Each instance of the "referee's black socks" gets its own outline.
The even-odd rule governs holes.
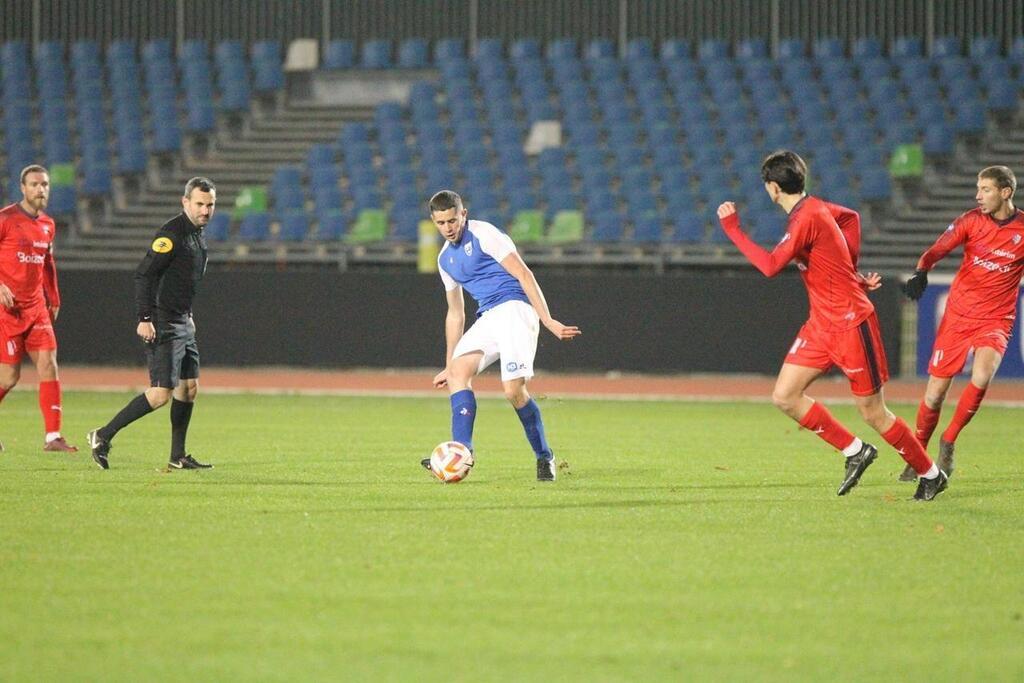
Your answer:
[[[98,431],[99,436],[108,442],[122,429],[131,423],[153,411],[147,398],[144,393],[134,398],[105,426]]]
[[[171,459],[185,455],[185,446],[186,436],[194,404],[195,403],[180,401],[172,398],[172,402],[170,410],[171,430]]]

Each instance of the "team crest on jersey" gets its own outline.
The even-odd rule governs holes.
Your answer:
[[[173,247],[173,242],[169,239],[165,237],[160,237],[155,239],[151,247],[153,251],[160,254],[169,253]]]
[[[947,228],[946,231],[947,232],[953,231],[955,226],[954,225],[952,222]]]
[[[1022,240],[1022,239],[1021,235],[1017,234],[1016,234],[1012,236],[1012,240],[1014,244],[1019,244]]]
[[[472,242],[467,242],[464,247],[464,250],[467,256],[471,256],[473,252],[473,249]]]

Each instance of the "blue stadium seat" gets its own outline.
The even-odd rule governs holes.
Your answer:
[[[323,55],[322,67],[326,69],[345,69],[352,68],[355,64],[355,48],[352,40],[342,39],[336,39],[328,42]]]
[[[279,214],[279,218],[280,230],[278,236],[280,240],[288,242],[304,241],[309,231],[310,220],[304,211],[294,210]]]
[[[592,61],[610,59],[614,59],[617,55],[615,44],[610,40],[602,38],[589,41],[584,49],[584,56],[588,61]]]
[[[806,57],[807,51],[806,43],[802,39],[794,38],[780,40],[778,44],[777,55],[779,59],[787,60],[790,59],[801,59]]]
[[[931,56],[937,58],[945,58],[962,56],[962,42],[959,37],[951,35],[945,36],[937,36],[933,39],[931,52]]]
[[[399,49],[398,65],[403,68],[423,69],[429,66],[429,49],[427,41],[421,38],[411,38],[401,41]]]
[[[215,45],[214,54],[215,61],[218,65],[222,65],[230,63],[246,63],[245,52],[242,41],[234,40],[222,40]]]
[[[203,230],[203,233],[208,241],[221,242],[227,241],[229,235],[230,215],[227,211],[222,212],[215,212]]]
[[[546,47],[546,55],[548,60],[553,62],[557,61],[577,59],[578,53],[578,44],[575,38],[561,38],[555,40],[549,41]]]
[[[903,36],[895,39],[892,45],[891,56],[895,58],[919,57],[924,56],[924,44],[921,38],[914,36]]]
[[[505,58],[504,41],[500,38],[482,38],[477,43],[474,58],[477,62],[489,61],[494,62],[502,62]]]
[[[72,186],[55,186],[51,188],[49,200],[46,210],[50,215],[57,217],[70,217],[74,215],[76,211],[76,189]]]
[[[940,156],[938,157],[949,156],[954,152],[955,146],[955,134],[952,127],[948,124],[944,123],[935,123],[925,127],[922,145],[923,152],[927,155]]]
[[[192,39],[182,42],[180,51],[179,58],[183,65],[189,63],[204,63],[208,61],[209,57],[209,50],[208,45],[205,41],[197,39]]]
[[[531,38],[522,38],[514,41],[510,46],[509,53],[512,60],[517,61],[536,59],[541,58],[541,51],[539,42],[535,39]]]
[[[343,202],[339,186],[324,185],[313,189],[314,205],[317,212],[321,214],[326,211],[342,210]]]
[[[242,240],[253,242],[259,242],[268,240],[270,236],[270,225],[271,221],[269,213],[264,212],[258,212],[245,215],[240,222],[238,237]]]
[[[142,53],[143,60],[148,63],[153,62],[171,62],[173,59],[173,52],[170,40],[166,39],[152,39],[147,41],[143,44]]]
[[[889,200],[892,196],[892,182],[888,170],[884,168],[868,169],[860,176],[860,182],[859,195],[862,201],[871,202],[880,202]]]
[[[634,38],[627,43],[625,57],[627,61],[648,61],[654,59],[654,51],[652,41],[648,38]]]
[[[334,241],[339,239],[347,233],[350,222],[350,217],[339,208],[319,212],[317,218],[317,226],[313,236],[315,240],[324,241]]]
[[[965,133],[972,134],[984,132],[987,124],[984,107],[979,102],[972,100],[960,100],[953,103],[954,109],[953,128],[958,133]]]
[[[851,55],[855,60],[860,61],[864,59],[882,57],[882,47],[881,43],[877,38],[871,37],[862,37],[855,40],[851,47]]]
[[[678,213],[675,217],[675,223],[671,238],[672,242],[687,244],[700,243],[704,241],[707,231],[707,227],[702,217],[694,211]]]
[[[978,36],[971,39],[969,50],[969,54],[972,59],[978,62],[991,58],[999,57],[1001,53],[1001,49],[997,39],[989,37],[982,37]]]
[[[822,37],[814,41],[813,48],[813,56],[818,60],[824,60],[845,57],[845,49],[842,39],[834,37]]]
[[[744,61],[754,59],[765,59],[769,57],[767,41],[762,38],[749,38],[740,41],[736,46],[736,59]]]
[[[658,214],[653,212],[648,212],[640,216],[634,216],[633,222],[634,224],[633,241],[637,243],[656,244],[662,242],[664,235],[664,228],[662,223]]]
[[[986,101],[987,108],[991,111],[999,113],[1011,113],[1017,111],[1019,104],[1018,92],[1016,88],[1002,86],[1001,84],[993,83],[987,92]]]
[[[367,69],[386,69],[391,68],[392,64],[392,56],[391,58],[392,46],[390,40],[378,39],[366,40],[362,45],[360,67]]]
[[[620,242],[622,238],[624,219],[619,214],[613,213],[605,213],[593,217],[593,230],[589,238],[594,242],[605,243]]]
[[[729,45],[725,41],[717,39],[706,39],[699,44],[697,50],[697,56],[699,60],[703,62],[717,61],[729,58]]]
[[[684,61],[691,60],[693,51],[690,42],[685,39],[677,39],[662,40],[659,52],[663,62]]]
[[[264,58],[253,61],[253,87],[257,93],[267,93],[283,89],[285,84],[285,79],[282,62]]]
[[[440,63],[457,59],[461,60],[466,58],[465,42],[462,39],[452,38],[437,40],[434,45],[433,54],[434,62]]]

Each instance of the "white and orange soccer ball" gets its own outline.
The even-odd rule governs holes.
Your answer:
[[[445,483],[456,483],[467,477],[474,464],[473,455],[466,446],[458,442],[446,441],[435,447],[430,456],[430,469],[437,479]]]

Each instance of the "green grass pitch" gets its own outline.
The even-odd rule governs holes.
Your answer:
[[[86,451],[73,455],[43,453],[35,392],[19,390],[0,405],[0,547],[0,680],[724,680],[1023,680],[1024,676],[1024,410],[985,406],[960,439],[958,467],[950,489],[930,505],[909,501],[914,486],[895,481],[903,463],[845,406],[834,406],[836,416],[880,446],[880,458],[849,497],[836,498],[842,459],[768,405],[542,400],[549,437],[565,467],[554,484],[540,484],[517,418],[502,400],[481,400],[476,432],[477,467],[461,485],[440,485],[417,464],[448,433],[448,405],[443,396],[433,399],[202,395],[190,435],[190,451],[217,468],[199,472],[164,472],[169,436],[167,408],[129,427],[117,438],[107,473],[96,468]],[[124,404],[129,394],[67,393],[65,432],[76,443]],[[913,406],[897,406],[902,417],[913,419]]]

